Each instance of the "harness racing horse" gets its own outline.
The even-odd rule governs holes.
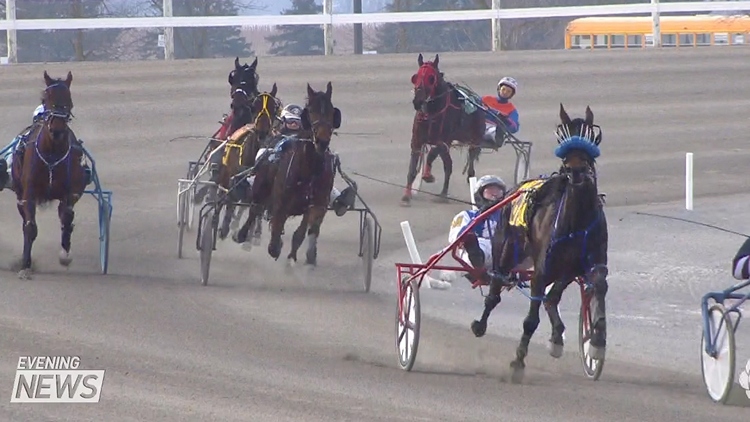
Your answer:
[[[253,121],[254,117],[250,109],[250,105],[257,95],[259,94],[257,86],[259,81],[259,77],[256,71],[258,61],[257,57],[251,65],[246,64],[240,66],[238,57],[236,57],[234,63],[234,69],[228,74],[228,83],[230,84],[231,112],[224,121],[221,128],[215,135],[218,139],[224,139],[233,133],[233,130]],[[203,201],[208,191],[208,186],[204,185],[199,188],[194,197],[194,203],[198,204]],[[211,158],[211,162],[215,164],[220,164],[222,157],[222,153],[215,153]],[[212,139],[209,143],[209,149],[207,154],[220,145],[220,141]],[[218,174],[215,170],[211,176],[210,180],[216,182]]]
[[[436,54],[434,61],[424,62],[421,52],[418,57],[419,70],[410,78],[414,88],[413,106],[416,111],[412,127],[411,152],[407,183],[401,205],[410,205],[412,185],[417,176],[417,168],[424,144],[433,146],[427,157],[423,179],[427,183],[433,183],[435,179],[431,172],[433,162],[439,155],[443,163],[445,177],[443,186],[439,199],[446,202],[453,165],[449,147],[455,139],[460,144],[469,145],[469,164],[467,180],[475,176],[474,163],[479,157],[481,143],[485,130],[485,111],[477,107],[470,115],[464,109],[463,98],[451,83],[446,81],[438,67],[440,56]]]
[[[70,88],[73,78],[69,71],[66,79],[52,79],[45,70],[44,75],[46,87],[42,94],[42,102],[45,108],[44,119],[36,123],[29,134],[28,140],[12,163],[13,190],[17,197],[17,208],[23,220],[24,245],[19,278],[30,279],[32,271],[31,250],[38,233],[36,221],[36,207],[54,200],[59,200],[58,213],[61,224],[61,249],[59,259],[60,265],[67,266],[73,261],[70,256],[71,236],[74,226],[74,206],[83,194],[86,184],[86,174],[81,162],[83,154],[82,147],[67,124],[71,118],[73,105]]]
[[[558,146],[554,154],[563,161],[559,171],[548,178],[527,181],[515,188],[525,191],[507,207],[503,208],[493,240],[493,266],[497,271],[490,279],[490,291],[485,300],[484,311],[480,320],[472,322],[471,329],[477,337],[483,336],[486,330],[488,317],[496,305],[500,303],[500,292],[505,287],[512,287],[507,277],[513,268],[528,258],[533,263],[534,273],[530,281],[530,307],[523,324],[523,334],[511,365],[514,380],[522,379],[530,340],[539,324],[539,311],[543,299],[552,327],[552,334],[549,340],[550,354],[557,359],[562,355],[564,325],[558,309],[563,291],[578,277],[585,277],[587,295],[593,291],[591,305],[593,309],[592,330],[589,354],[592,359],[604,359],[606,343],[605,297],[608,289],[607,274],[608,229],[603,206],[603,194],[598,193],[594,160],[600,155],[601,130],[594,122],[593,112],[587,106],[584,119],[570,119],[562,104],[560,108],[561,125],[557,129]],[[544,299],[545,290],[551,285],[550,290]]]
[[[302,130],[297,137],[284,138],[278,146],[273,158],[256,163],[257,171],[252,188],[252,199],[254,206],[250,207],[248,220],[235,235],[234,240],[239,243],[245,242],[250,228],[264,209],[270,209],[271,219],[271,237],[268,247],[268,254],[278,260],[283,244],[281,235],[288,217],[302,215],[302,220],[292,237],[292,247],[287,259],[297,261],[297,252],[305,237],[305,231],[310,236],[306,257],[306,264],[317,265],[317,242],[324,217],[327,211],[335,173],[335,155],[328,149],[334,129],[339,128],[341,123],[341,111],[332,104],[332,83],[328,82],[326,92],[316,91],[307,85],[308,96],[306,104],[301,116]]]
[[[224,188],[229,190],[230,200],[222,205],[226,207],[224,218],[219,233],[220,239],[225,239],[229,232],[235,209],[234,202],[240,202],[245,199],[242,194],[240,189],[231,189],[230,186],[234,183],[233,176],[240,172],[243,167],[250,167],[254,164],[256,155],[260,149],[263,141],[270,133],[275,120],[279,114],[280,102],[276,99],[277,89],[275,82],[270,92],[264,92],[255,96],[253,101],[242,112],[238,112],[230,127],[230,135],[225,146],[224,152],[217,178],[217,183]],[[253,123],[243,124],[240,128],[239,124],[247,120],[255,115]],[[216,212],[221,212],[221,204]],[[240,110],[236,105],[234,111]]]

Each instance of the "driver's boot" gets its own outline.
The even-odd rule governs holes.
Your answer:
[[[354,190],[349,186],[340,192],[334,187],[331,192],[331,197],[334,199],[331,201],[331,205],[334,211],[337,216],[342,216],[346,213],[349,208],[353,207],[356,199],[356,195]]]

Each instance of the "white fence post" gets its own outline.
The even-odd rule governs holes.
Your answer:
[[[7,29],[6,35],[7,41],[7,54],[9,64],[17,63],[17,33],[16,29]],[[15,25],[16,21],[16,0],[6,0],[6,20],[11,24]]]
[[[323,0],[323,5],[324,9],[323,12],[324,16],[330,17],[330,21],[324,24],[324,48],[326,56],[333,55],[333,37],[332,12],[332,0]]]
[[[661,47],[662,43],[661,41],[660,22],[660,5],[659,0],[651,0],[651,4],[653,8],[652,12],[653,25],[652,23],[653,45],[656,48]]]
[[[165,60],[174,60],[174,38],[173,34],[174,28],[172,27],[164,27],[164,50]],[[172,0],[163,0],[163,17],[173,17],[173,7]]]
[[[502,51],[502,41],[501,20],[496,17],[492,19],[492,52]],[[492,0],[492,10],[496,12],[501,9],[501,0]]]
[[[685,177],[686,189],[685,194],[686,192],[685,204],[686,210],[693,210],[693,153],[686,153],[686,172]]]

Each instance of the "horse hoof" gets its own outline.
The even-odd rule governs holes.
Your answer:
[[[241,244],[241,249],[244,251],[249,252],[252,250],[252,246],[253,246],[251,242],[245,242]]]
[[[550,355],[554,358],[559,358],[563,355],[563,351],[564,347],[562,344],[556,344],[554,343],[550,340],[548,343],[548,348]]]
[[[233,241],[239,244],[241,244],[245,243],[247,236],[248,235],[244,235],[240,232],[236,232],[232,237]]]
[[[590,344],[588,352],[589,357],[595,360],[603,360],[605,357],[605,347],[599,347],[591,346]]]
[[[517,361],[511,361],[510,367],[512,368],[511,381],[514,384],[520,384],[524,378],[525,372],[525,363]]]
[[[475,320],[471,323],[471,330],[476,337],[481,337],[485,335],[487,327],[487,322],[483,323],[479,321]]]
[[[409,207],[411,202],[411,198],[408,196],[406,195],[402,197],[401,202],[401,206],[408,207]]]
[[[24,280],[31,280],[32,278],[32,270],[30,269],[23,269],[19,271],[18,274],[19,279]]]
[[[423,176],[422,179],[425,183],[434,183],[435,181],[435,177],[432,175],[425,175],[427,176]]]
[[[69,252],[67,252],[63,250],[61,250],[59,254],[59,261],[61,265],[66,267],[69,266],[72,261],[72,259],[70,256]]]
[[[269,243],[268,248],[268,252],[270,256],[276,260],[278,260],[279,257],[281,252],[282,246],[281,242],[277,245],[272,244],[274,243]]]

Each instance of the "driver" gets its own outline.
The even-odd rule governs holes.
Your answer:
[[[739,249],[732,262],[733,277],[739,280],[746,280],[750,279],[750,238],[748,238]]]
[[[513,77],[504,77],[497,83],[497,96],[493,96],[489,95],[482,97],[482,102],[489,109],[489,113],[496,115],[504,124],[508,133],[515,134],[520,128],[518,111],[510,100],[515,96],[518,88],[518,83]],[[491,116],[487,116],[486,123],[486,130],[484,139],[500,147],[503,145],[505,133],[496,131],[496,121]]]
[[[478,180],[474,194],[474,199],[477,209],[471,209],[462,211],[453,218],[448,238],[449,243],[454,242],[478,216],[504,198],[508,189],[505,183],[500,177],[493,175],[485,175]],[[492,265],[492,240],[501,212],[498,210],[472,229],[472,233],[467,234],[464,238],[464,252],[461,259],[467,258],[474,268],[484,267],[489,269]]]

